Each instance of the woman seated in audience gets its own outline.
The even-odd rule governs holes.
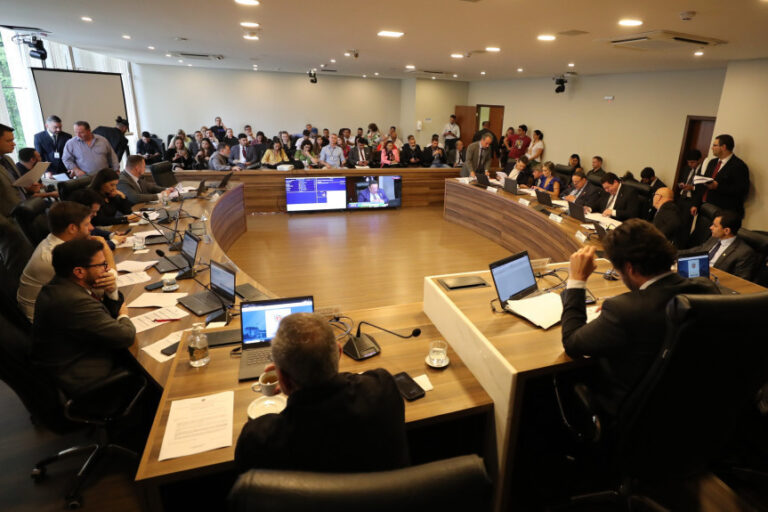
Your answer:
[[[550,160],[541,165],[541,170],[542,174],[534,182],[534,188],[546,192],[551,196],[555,198],[559,198],[561,187],[561,182],[559,178],[554,175],[554,165]]]
[[[203,138],[200,144],[200,149],[193,159],[195,159],[194,166],[195,169],[200,170],[209,169],[209,160],[211,156],[215,151],[215,149],[210,139],[206,137],[207,138]]]
[[[273,141],[271,148],[266,150],[261,161],[263,166],[272,169],[276,169],[280,165],[293,164],[284,150],[281,141],[277,139]]]
[[[285,151],[290,151],[294,146],[294,142],[290,134],[286,131],[281,131],[279,134],[280,141]]]
[[[309,140],[305,140],[301,145],[299,149],[297,149],[294,156],[294,160],[302,165],[306,169],[319,167],[319,160],[316,153],[313,150],[313,143]]]
[[[379,131],[378,126],[374,123],[370,123],[368,126],[368,132],[366,136],[370,146],[374,148],[378,146],[382,139],[382,135]]]
[[[396,146],[394,140],[388,139],[384,147],[381,151],[381,167],[400,167],[400,156],[399,151]]]
[[[504,170],[508,160],[509,154],[513,147],[513,138],[515,134],[515,130],[513,127],[509,127],[506,132],[506,135],[503,137],[501,146],[499,150],[500,154],[500,165]]]
[[[225,136],[222,142],[226,142],[227,143],[232,147],[236,146],[239,142],[237,138],[234,134],[232,128],[227,128]]]
[[[339,147],[343,150],[343,153],[345,160],[348,158],[351,148],[350,144],[347,138],[343,137],[339,137],[339,141],[338,143]]]
[[[257,131],[255,138],[251,145],[255,147],[259,150],[259,154],[263,154],[269,146],[269,141],[266,136],[262,131]]]
[[[179,129],[176,134],[176,138],[181,138],[183,141],[185,146],[189,146],[188,145],[191,141],[192,140],[188,137],[183,129]]]
[[[533,166],[541,162],[542,157],[544,149],[543,137],[543,133],[539,130],[534,130],[533,135],[533,139],[527,150],[525,155]]]
[[[577,154],[572,154],[570,157],[568,165],[572,168],[574,172],[579,171],[583,172],[582,163],[581,165],[580,156]]]
[[[313,145],[313,150],[318,156],[322,150],[322,148],[329,144],[329,141],[321,135],[317,135],[315,138],[314,147]]]
[[[98,212],[91,220],[92,224],[102,226],[106,225],[125,224],[138,220],[138,216],[132,213],[132,203],[126,199],[125,195],[116,188],[119,180],[119,176],[117,172],[109,168],[105,168],[97,172],[93,178],[89,187],[100,195],[102,201],[101,206]]]
[[[178,168],[185,169],[194,169],[194,159],[185,146],[182,138],[177,137],[173,139],[172,147],[167,150],[165,156],[165,160],[170,161],[174,169]]]

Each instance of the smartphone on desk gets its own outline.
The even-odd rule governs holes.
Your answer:
[[[393,376],[394,377],[396,384],[401,394],[406,400],[411,401],[415,400],[424,396],[426,392],[405,372],[401,372]]]

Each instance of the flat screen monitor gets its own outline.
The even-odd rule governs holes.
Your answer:
[[[301,212],[337,210],[343,210],[346,206],[346,177],[291,177],[285,178],[286,198],[286,208],[288,212]]]
[[[677,262],[677,269],[679,274],[684,277],[689,278],[704,277],[709,278],[710,272],[709,257],[707,252],[702,252],[678,257]]]
[[[347,209],[355,209],[397,208],[401,206],[402,188],[402,176],[362,176],[360,177],[349,177],[347,181]]]

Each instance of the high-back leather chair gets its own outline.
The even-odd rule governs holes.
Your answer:
[[[156,185],[163,187],[174,187],[178,182],[172,170],[172,164],[168,161],[163,161],[150,165],[150,171]]]
[[[234,512],[284,512],[302,510],[337,512],[410,512],[422,512],[426,510],[460,510],[485,511],[489,510],[491,499],[491,485],[482,460],[475,455],[468,455],[396,470],[365,473],[348,474],[269,470],[251,470],[240,476],[230,494],[230,510]]]
[[[59,194],[59,198],[62,200],[67,200],[71,193],[82,188],[85,188],[89,186],[92,180],[92,176],[86,175],[70,180],[57,182],[57,187]]]
[[[574,168],[569,165],[556,164],[554,171],[555,175],[561,180],[562,184],[562,191],[570,185],[574,172]]]
[[[10,322],[21,327],[28,327],[28,321],[18,308],[16,297],[21,275],[34,250],[32,245],[16,224],[0,216],[0,308],[7,313]]]
[[[689,238],[688,245],[690,247],[698,246],[711,237],[710,227],[714,220],[719,214],[719,208],[709,203],[704,203],[698,210],[695,227]]]
[[[48,203],[44,198],[38,197],[34,197],[21,202],[15,206],[11,213],[12,216],[24,234],[32,245],[35,246],[48,235],[49,231],[47,220],[46,211],[48,207]]]
[[[738,232],[738,236],[742,238],[758,255],[755,268],[753,274],[753,281],[762,286],[768,287],[768,234],[762,232],[750,230],[742,227]]]

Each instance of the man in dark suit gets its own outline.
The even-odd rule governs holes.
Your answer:
[[[493,157],[491,145],[493,140],[493,133],[486,133],[478,140],[469,145],[466,152],[466,159],[461,171],[461,176],[465,177],[474,176],[477,171],[488,174]]]
[[[705,278],[687,279],[669,271],[677,251],[651,223],[638,219],[630,219],[607,234],[603,242],[606,255],[630,291],[606,300],[598,317],[588,324],[586,320],[585,294],[586,282],[595,269],[595,247],[586,246],[571,255],[569,280],[563,293],[562,340],[566,353],[573,358],[589,356],[596,359],[599,367],[598,380],[593,387],[597,400],[608,415],[615,416],[627,394],[631,392],[643,377],[658,354],[666,333],[666,306],[671,298],[682,293],[718,293],[715,284]]]
[[[403,146],[400,155],[400,162],[405,164],[410,167],[420,167],[422,164],[422,151],[420,147],[416,142],[414,135],[409,135],[407,139],[408,143]]]
[[[55,174],[67,173],[67,169],[62,160],[65,145],[68,140],[72,138],[71,134],[61,131],[62,121],[57,115],[51,115],[46,120],[46,130],[45,130],[34,135],[34,147],[41,156],[43,161],[52,163],[47,170]]]
[[[601,182],[604,192],[600,201],[598,201],[598,210],[602,215],[623,221],[632,218],[638,217],[640,202],[635,191],[628,186],[622,186],[621,182],[617,176],[613,173],[607,173],[601,178]]]
[[[677,249],[683,247],[684,235],[687,234],[684,230],[684,215],[674,201],[674,194],[671,189],[664,187],[658,189],[654,194],[652,200],[655,213],[653,219],[653,224]]]
[[[490,126],[490,121],[483,121],[481,129],[476,132],[473,137],[473,142],[480,141],[483,137],[487,135],[491,136],[492,140],[490,145],[492,153],[492,155],[498,154],[499,144],[497,136],[491,131]]]
[[[441,168],[448,167],[445,150],[439,146],[439,141],[434,139],[433,139],[430,145],[422,150],[421,155],[422,160],[421,162],[423,167],[428,167]]]
[[[454,148],[448,151],[447,163],[450,167],[459,168],[463,167],[464,162],[466,159],[466,150],[463,143],[460,139],[456,139],[454,143]]]
[[[694,185],[694,177],[698,175],[703,175],[702,164],[702,153],[697,149],[693,149],[686,152],[685,158],[686,162],[686,168],[680,172],[680,180],[677,185],[679,191],[676,195],[676,202],[682,211],[684,224],[690,229],[693,218],[697,213],[704,193],[707,189],[704,185]]]
[[[371,149],[368,145],[368,140],[360,136],[357,140],[356,147],[352,148],[349,153],[347,161],[348,167],[353,168],[356,166],[365,167],[369,167],[370,165],[372,156]]]
[[[565,190],[561,196],[562,199],[595,210],[598,208],[598,204],[601,199],[602,194],[602,190],[598,187],[590,183],[582,171],[577,171],[573,173],[571,185]]]
[[[380,189],[378,183],[374,181],[375,182],[371,182],[367,188],[362,190],[358,194],[358,202],[365,202],[388,203],[389,199],[384,191]]]
[[[261,155],[257,155],[257,149],[249,144],[247,136],[244,132],[238,135],[238,144],[232,148],[229,158],[230,165],[236,165],[243,169],[256,169],[260,168]]]
[[[104,137],[109,143],[117,156],[117,161],[120,162],[125,154],[130,155],[130,151],[128,145],[128,140],[125,135],[129,128],[129,124],[128,121],[120,116],[116,117],[116,123],[115,127],[99,126],[93,130],[94,134]]]
[[[704,194],[703,201],[710,203],[723,210],[731,210],[744,217],[744,201],[749,189],[749,170],[747,165],[733,153],[735,144],[732,136],[724,134],[716,137],[712,147],[714,158],[709,161],[705,175],[715,180],[705,185],[707,189]]]
[[[116,273],[108,270],[102,242],[89,239],[76,239],[57,245],[52,254],[52,262],[56,275],[40,292],[36,301],[30,357],[33,363],[48,372],[66,392],[70,393],[104,379],[120,367],[122,358],[131,358],[126,349],[132,345],[135,335],[135,329],[127,314],[123,296],[117,289]]]
[[[641,183],[645,184],[649,186],[652,194],[656,192],[659,189],[666,186],[661,180],[656,177],[654,169],[650,167],[645,167],[641,172]]]
[[[136,154],[142,156],[148,164],[153,164],[162,161],[162,152],[160,147],[156,141],[152,139],[150,132],[145,131],[141,133],[141,138],[137,143]]]
[[[167,191],[169,196],[175,193],[173,186],[167,189],[147,182],[144,176],[146,165],[144,158],[140,155],[133,155],[128,157],[126,164],[125,170],[121,172],[117,186],[118,190],[124,194],[127,200],[134,204],[155,201],[163,191]]]
[[[751,279],[756,268],[757,256],[755,252],[744,240],[737,236],[739,230],[741,226],[741,218],[738,214],[726,210],[714,219],[710,229],[712,236],[700,246],[694,247],[681,252],[681,254],[688,254],[698,252],[705,252],[709,253],[710,266],[737,276],[747,280]]]

